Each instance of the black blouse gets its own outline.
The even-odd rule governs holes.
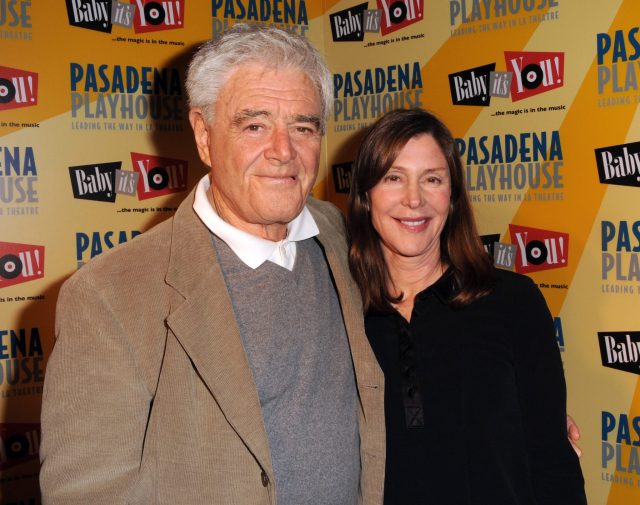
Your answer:
[[[583,479],[578,459],[567,438],[565,380],[551,316],[540,291],[528,277],[497,269],[495,288],[490,294],[463,308],[455,309],[447,304],[454,293],[453,278],[448,272],[435,284],[417,295],[410,323],[397,312],[385,315],[369,314],[366,318],[367,335],[385,375],[385,406],[387,441],[385,505],[517,505],[586,505]]]

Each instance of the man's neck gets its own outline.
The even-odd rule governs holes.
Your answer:
[[[207,197],[210,203],[220,218],[236,228],[269,241],[278,242],[287,237],[288,227],[287,223],[272,223],[267,225],[258,223],[254,224],[236,218],[234,213],[223,204],[223,199],[214,197],[213,184],[207,193]]]

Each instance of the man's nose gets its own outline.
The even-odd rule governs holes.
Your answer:
[[[290,134],[287,128],[276,128],[273,132],[268,146],[265,150],[265,156],[268,160],[283,163],[288,162],[295,158],[297,154],[291,140]]]

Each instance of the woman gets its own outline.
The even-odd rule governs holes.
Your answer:
[[[552,319],[541,293],[528,277],[494,268],[477,235],[454,140],[445,125],[428,112],[419,109],[390,111],[367,132],[356,157],[348,209],[348,225],[351,238],[350,266],[364,298],[367,335],[385,375],[385,411],[387,427],[387,469],[385,481],[385,503],[391,505],[433,504],[522,505],[547,504],[566,505],[585,504],[584,484],[577,456],[567,438],[565,418],[565,384]]]

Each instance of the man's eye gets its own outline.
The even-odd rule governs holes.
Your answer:
[[[247,126],[246,129],[250,131],[259,131],[262,127],[261,125],[257,124],[251,124]]]
[[[298,126],[295,128],[298,133],[309,135],[315,134],[316,130],[314,128],[306,126]]]

